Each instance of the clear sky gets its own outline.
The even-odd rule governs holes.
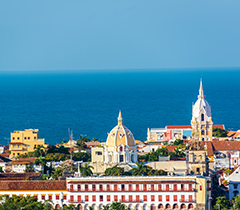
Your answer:
[[[39,1],[27,0],[22,1],[18,0],[0,0],[0,71],[21,70],[77,70],[100,69],[176,68],[229,67],[240,67],[240,0],[202,0],[198,1],[192,0],[69,0],[43,0]]]

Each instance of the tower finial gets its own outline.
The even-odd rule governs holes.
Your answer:
[[[121,109],[119,112],[118,121],[118,125],[122,125],[122,118]]]
[[[203,98],[204,97],[203,88],[202,82],[202,78],[201,77],[200,82],[199,94],[198,98],[199,97]]]

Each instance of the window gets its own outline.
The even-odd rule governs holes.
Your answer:
[[[169,185],[167,183],[166,187],[166,191],[169,191]]]
[[[162,195],[159,195],[158,197],[158,201],[162,201]]]
[[[88,185],[85,185],[85,191],[88,191]]]
[[[177,195],[174,195],[174,201],[177,201]]]
[[[111,198],[110,200],[110,195],[107,195],[107,202],[110,202]]]
[[[200,173],[200,168],[197,168],[196,172],[199,173]]]
[[[136,201],[139,202],[140,202],[140,196],[138,195],[136,195]]]
[[[102,155],[102,152],[98,151],[94,153],[97,155]]]
[[[42,200],[45,200],[45,195],[43,195],[41,196]]]
[[[20,155],[20,153],[17,153],[17,155]]]
[[[121,151],[123,151],[123,147],[121,145],[120,150]]]
[[[30,147],[30,145],[27,146]]]
[[[203,130],[202,129],[201,134],[204,135],[205,131]]]
[[[153,195],[151,195],[151,201],[155,201],[155,196]]]
[[[89,199],[88,195],[85,195],[85,201],[88,202],[89,200]]]
[[[103,185],[100,184],[99,187],[100,191],[104,190],[103,189]]]
[[[36,137],[33,138],[36,139]]]
[[[144,196],[143,200],[146,201],[147,201],[147,195],[144,195]]]
[[[74,196],[72,194],[70,197],[70,201],[74,202],[72,201],[74,201]]]
[[[58,195],[56,195],[56,200],[59,200],[60,198],[60,196]]]
[[[122,195],[122,202],[126,201],[125,200],[125,195]]]
[[[81,202],[81,195],[78,195],[78,202]]]
[[[94,195],[93,194],[92,199],[93,202],[96,201],[96,195]]]
[[[70,185],[70,191],[73,191],[73,185]]]
[[[116,195],[114,195],[114,201],[118,201],[118,196]]]
[[[189,191],[192,191],[192,184],[189,184]]]
[[[189,201],[192,202],[193,202],[193,198],[192,195],[189,195]]]
[[[125,189],[125,185],[123,183],[121,186],[122,191],[123,190]]]
[[[67,200],[67,195],[63,195],[63,200]]]
[[[166,201],[170,201],[170,196],[168,195],[166,195]]]
[[[107,185],[107,191],[110,191],[110,185]]]
[[[30,137],[27,138],[30,139]]]
[[[238,184],[233,184],[235,190],[236,188],[237,190]]]
[[[51,201],[52,199],[52,195],[49,195],[48,197]]]
[[[102,203],[103,199],[103,195],[100,195],[100,200]]]
[[[151,191],[154,191],[154,185],[151,185]]]
[[[78,185],[78,191],[82,190],[81,189],[81,185]]]
[[[19,137],[16,138],[19,140]]]
[[[26,139],[26,137],[23,138]]]
[[[204,114],[201,114],[201,121],[204,121]]]
[[[202,191],[202,186],[200,186],[200,191]]]
[[[181,202],[185,202],[185,195],[181,195]]]
[[[15,138],[16,137],[11,138],[14,140]]]
[[[34,195],[35,198],[38,198],[38,195]]]
[[[123,162],[124,160],[124,156],[122,155],[120,155],[120,162]]]
[[[92,185],[92,191],[95,191],[96,190],[96,186],[94,185]]]

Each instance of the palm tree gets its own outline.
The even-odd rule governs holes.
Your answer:
[[[35,149],[33,153],[34,154],[34,158],[35,157],[45,156],[45,147],[42,145],[38,145],[33,149]]]
[[[52,172],[52,176],[51,176],[54,180],[58,180],[60,176],[62,176],[63,171],[59,168],[54,168],[54,170]]]
[[[143,164],[145,164],[145,162],[140,162],[142,163],[136,162],[137,168],[133,168],[129,171],[132,172],[132,175],[137,176],[146,175],[147,171],[147,167]]]
[[[26,168],[25,172],[34,172],[34,168],[33,163],[28,164],[30,165],[26,164]]]
[[[92,139],[92,142],[97,142],[98,140],[98,138],[97,140],[94,136]]]
[[[80,173],[81,171],[82,176],[91,176],[93,173],[91,169],[94,169],[94,167],[89,165],[89,163],[85,163],[83,167],[80,168]]]

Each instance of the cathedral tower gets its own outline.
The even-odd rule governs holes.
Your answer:
[[[192,108],[192,118],[191,122],[192,130],[192,137],[198,140],[203,141],[212,141],[212,126],[213,124],[211,114],[211,108],[207,101],[205,100],[205,96],[203,91],[202,80],[200,82],[200,87],[199,92],[198,99]]]

